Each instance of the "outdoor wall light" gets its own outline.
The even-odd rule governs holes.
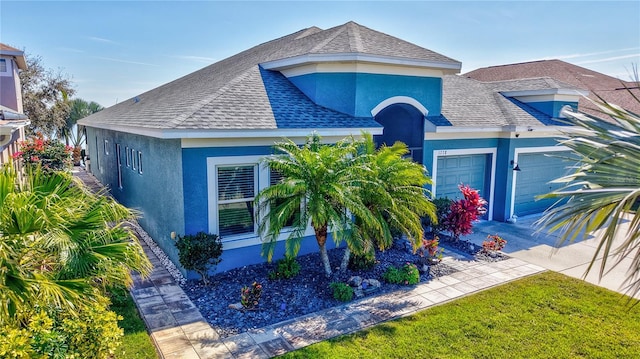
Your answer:
[[[513,161],[515,160],[511,160],[510,164],[513,166],[513,171],[521,171],[521,170],[518,164]]]

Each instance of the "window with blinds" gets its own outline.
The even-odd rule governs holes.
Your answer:
[[[254,213],[253,202],[256,194],[257,184],[257,165],[247,165],[243,166],[223,166],[217,167],[218,203],[218,214],[219,234],[222,238],[229,236],[243,234],[250,234],[255,232]]]

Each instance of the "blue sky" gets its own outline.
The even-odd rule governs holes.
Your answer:
[[[59,69],[71,76],[79,97],[110,106],[263,42],[312,26],[325,29],[353,20],[365,26],[403,39],[461,61],[464,73],[480,67],[535,60],[557,58],[629,81],[632,64],[640,64],[640,1],[446,1],[342,1],[338,2],[302,1],[237,1],[233,2],[211,1],[13,1],[1,0],[0,5],[0,42],[25,50],[29,54],[41,56],[46,68]]]

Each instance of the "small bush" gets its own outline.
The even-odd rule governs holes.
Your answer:
[[[412,285],[419,283],[420,279],[418,268],[414,264],[406,263],[403,267],[399,268],[392,266],[388,267],[383,275],[383,279],[389,283],[395,284]]]
[[[418,250],[418,254],[423,258],[430,261],[434,260],[440,262],[443,256],[444,249],[439,247],[439,237],[436,236],[432,239],[423,239],[422,246]]]
[[[348,268],[352,270],[370,270],[375,266],[377,262],[374,253],[366,253],[362,254],[352,253],[349,259]]]
[[[500,251],[506,246],[507,242],[507,241],[497,235],[488,235],[486,241],[483,241],[482,246],[484,252],[488,253]]]
[[[194,271],[200,275],[205,285],[209,285],[209,271],[214,270],[218,263],[220,263],[223,249],[221,240],[216,234],[207,234],[202,231],[194,235],[179,236],[176,245],[179,252],[179,261],[185,269]]]
[[[339,282],[334,282],[330,284],[330,287],[333,291],[333,295],[334,299],[344,302],[352,301],[354,292],[352,287],[345,283]]]
[[[288,256],[284,258],[279,260],[276,262],[277,268],[273,271],[269,272],[268,277],[273,280],[278,279],[289,279],[294,277],[299,274],[301,267],[297,261],[295,257],[290,257]]]
[[[459,188],[465,198],[451,202],[450,210],[446,218],[443,223],[445,230],[450,231],[453,236],[454,241],[458,241],[461,235],[466,235],[472,233],[472,224],[487,212],[484,206],[487,202],[480,196],[477,190],[473,189],[468,186],[460,185]]]
[[[262,291],[262,286],[259,282],[254,282],[250,288],[246,286],[242,288],[241,293],[241,302],[242,306],[246,309],[252,309],[258,306],[261,297]]]
[[[437,223],[431,221],[430,217],[426,216],[422,218],[422,222],[424,227],[430,230],[436,236],[446,229],[445,221],[449,214],[451,206],[451,204],[453,201],[446,197],[441,197],[433,200],[433,202],[436,207],[436,211]]]
[[[25,166],[41,166],[44,173],[49,173],[52,171],[61,171],[70,169],[72,165],[72,156],[73,148],[65,145],[57,140],[44,139],[42,134],[37,134],[36,137],[20,143],[20,151],[13,154],[13,158],[20,159]]]
[[[0,332],[3,338],[0,342],[0,358],[112,358],[123,337],[123,330],[118,327],[117,319],[123,319],[108,309],[109,301],[106,297],[98,296],[96,301],[89,305],[78,306],[74,313],[50,307],[38,307],[32,308],[27,312],[21,313],[22,321],[0,326]]]

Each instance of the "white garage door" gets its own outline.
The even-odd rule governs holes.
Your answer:
[[[514,214],[518,216],[542,212],[554,203],[555,199],[536,200],[535,196],[548,193],[561,187],[562,185],[548,182],[563,176],[568,172],[567,167],[571,164],[553,156],[564,155],[569,154],[566,152],[552,152],[551,156],[547,156],[543,153],[523,153],[518,155],[518,164],[521,170],[516,175],[516,182],[514,204]]]

